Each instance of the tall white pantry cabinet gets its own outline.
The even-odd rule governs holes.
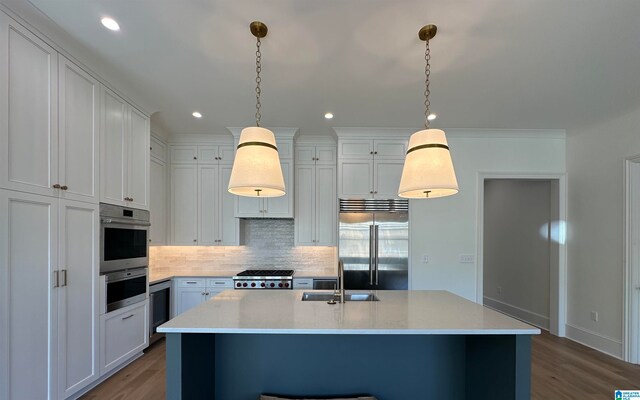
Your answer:
[[[95,78],[12,18],[0,11],[0,399],[63,399],[73,396],[100,378],[99,342],[99,211],[100,189],[99,180],[101,93],[105,89]],[[129,179],[135,201],[129,205],[148,206],[148,169],[149,119],[127,104],[129,115],[127,132],[137,132],[126,150],[127,167],[144,172]]]

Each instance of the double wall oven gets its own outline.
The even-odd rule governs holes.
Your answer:
[[[100,241],[100,273],[105,276],[104,301],[104,312],[110,312],[147,299],[148,289],[148,241],[150,224],[148,211],[100,203],[101,234]]]

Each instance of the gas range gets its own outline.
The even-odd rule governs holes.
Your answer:
[[[293,278],[294,270],[246,270],[233,277],[235,289],[292,289]]]

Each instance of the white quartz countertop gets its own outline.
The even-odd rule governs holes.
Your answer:
[[[330,305],[323,301],[301,301],[304,290],[254,291],[228,290],[206,302],[180,315],[159,327],[157,331],[167,333],[234,333],[285,334],[447,334],[540,334],[540,329],[445,291],[373,291],[381,301],[369,302],[348,302],[341,304]]]

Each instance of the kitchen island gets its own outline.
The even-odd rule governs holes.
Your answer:
[[[300,396],[323,396],[370,393],[380,400],[411,399],[530,399],[531,335],[540,333],[539,329],[444,291],[374,291],[379,301],[328,304],[324,301],[302,301],[303,292],[294,290],[258,291],[229,290],[164,324],[157,331],[167,333],[167,399],[182,399],[255,400],[261,392]]]

